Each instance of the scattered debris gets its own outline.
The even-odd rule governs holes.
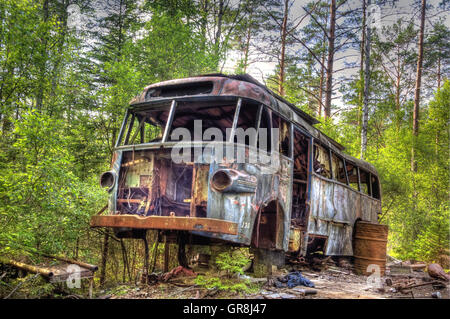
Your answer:
[[[175,277],[177,277],[181,275],[188,276],[197,276],[197,274],[193,271],[190,269],[186,268],[182,266],[178,266],[167,273],[162,277],[163,281],[167,281],[172,278]]]
[[[292,288],[292,292],[293,291],[300,294],[305,295],[313,295],[317,294],[317,290],[313,289],[305,289],[297,287]]]
[[[346,269],[353,269],[353,266],[347,258],[342,257],[338,259],[337,263],[338,267]]]
[[[441,299],[442,299],[442,296],[440,292],[438,291],[436,292],[434,292],[431,294],[432,298]]]
[[[300,271],[296,271],[288,274],[282,277],[276,277],[272,282],[273,286],[277,287],[278,288],[283,288],[285,287],[292,288],[296,286],[302,285],[308,287],[315,287],[313,283],[308,279],[302,276]]]
[[[387,286],[392,286],[392,282],[393,283],[391,278],[386,278],[385,282]]]
[[[294,299],[297,297],[294,295],[285,293],[281,293],[280,295],[281,299]]]

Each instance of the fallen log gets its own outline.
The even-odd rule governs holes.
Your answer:
[[[42,275],[43,276],[50,279],[54,274],[51,270],[43,267],[34,266],[12,260],[3,260],[2,262],[6,264],[8,264],[19,269],[29,272]]]
[[[45,257],[61,261],[66,262],[70,264],[75,264],[80,266],[80,267],[88,269],[94,272],[98,270],[98,266],[71,259],[65,257],[46,255],[47,254],[42,254],[43,257]]]

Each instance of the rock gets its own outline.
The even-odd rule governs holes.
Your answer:
[[[303,293],[303,294],[305,293],[305,289],[303,288],[297,287],[292,288],[291,290],[299,293]]]
[[[238,274],[238,278],[244,280],[249,280],[252,278],[250,276],[246,275],[244,275]]]
[[[431,277],[448,281],[450,280],[450,275],[446,274],[443,269],[439,264],[433,263],[428,266],[428,273]]]
[[[304,295],[313,295],[317,294],[317,290],[313,289],[308,289],[297,287],[295,287],[291,289],[291,290],[297,293]]]

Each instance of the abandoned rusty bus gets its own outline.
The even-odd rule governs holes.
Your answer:
[[[303,257],[319,249],[326,256],[353,256],[353,231],[356,221],[361,220],[376,224],[381,210],[381,191],[376,169],[371,164],[344,154],[342,146],[314,127],[318,121],[247,75],[228,76],[216,74],[167,81],[151,85],[132,101],[125,116],[115,147],[111,170],[101,175],[101,186],[107,188],[110,195],[107,214],[92,216],[91,227],[113,227],[118,237],[138,238],[147,228],[184,235],[189,243],[206,244],[223,243],[253,247],[257,250],[281,252]],[[224,151],[219,157],[213,155],[220,147],[236,149],[244,149],[245,160],[239,161]],[[266,141],[261,140],[263,134],[257,134],[256,138],[236,139],[236,131],[253,128],[258,132],[266,131]],[[254,152],[278,158],[278,165],[248,161]],[[181,161],[173,161],[174,147],[181,145],[193,150]],[[180,141],[175,134],[182,127],[194,136],[187,142]],[[223,133],[227,140],[211,143],[212,134],[208,134],[208,128],[216,128],[215,134]],[[203,124],[199,132],[195,132],[195,122],[201,120]],[[270,136],[277,129],[277,140]]]

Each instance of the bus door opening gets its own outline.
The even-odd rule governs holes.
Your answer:
[[[291,218],[291,227],[300,228],[301,231],[305,231],[307,227],[309,208],[308,191],[309,169],[308,171],[309,166],[310,138],[302,133],[297,129],[294,130],[293,155],[293,161],[294,165],[293,174],[292,209]]]

